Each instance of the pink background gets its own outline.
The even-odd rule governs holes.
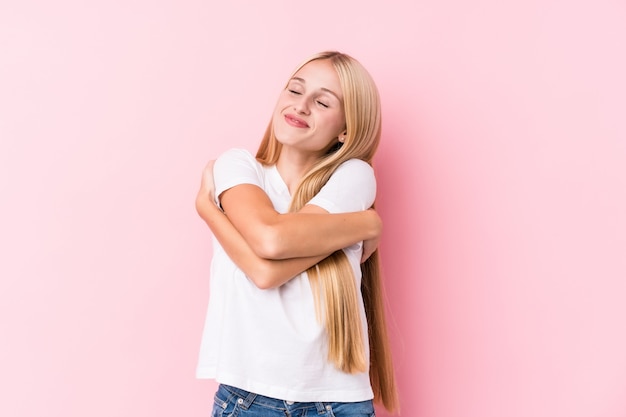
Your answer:
[[[209,234],[192,205],[204,162],[233,145],[255,150],[283,82],[299,60],[323,49],[338,49],[354,55],[368,67],[380,86],[384,111],[384,139],[375,163],[380,187],[378,206],[385,223],[382,253],[390,307],[391,331],[404,417],[617,417],[626,415],[626,66],[624,51],[626,6],[622,1],[459,0],[347,1],[81,1],[5,0],[0,3],[0,415],[10,417],[209,416],[215,384],[193,377],[208,295]]]

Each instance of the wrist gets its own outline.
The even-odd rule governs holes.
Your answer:
[[[382,226],[383,228],[382,220],[376,211],[372,209],[368,209],[367,211],[370,216],[370,228],[369,226],[370,234],[369,239],[375,239],[379,237],[382,233]]]
[[[215,211],[221,212],[221,210],[215,201],[211,193],[206,192],[206,190],[201,189],[198,193],[195,201],[196,209],[203,218],[211,214]]]

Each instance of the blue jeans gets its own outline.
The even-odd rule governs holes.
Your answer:
[[[231,386],[220,384],[214,399],[212,417],[330,417],[376,417],[372,400],[358,402],[345,403],[341,402],[291,402],[272,398],[256,394]]]

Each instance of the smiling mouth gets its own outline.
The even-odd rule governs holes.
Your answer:
[[[292,126],[299,128],[308,128],[309,126],[305,121],[292,115],[287,114],[284,117],[287,123]]]

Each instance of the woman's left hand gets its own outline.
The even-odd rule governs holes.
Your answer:
[[[363,263],[377,250],[380,238],[378,237],[375,238],[363,241],[363,250],[362,254],[361,263]]]

